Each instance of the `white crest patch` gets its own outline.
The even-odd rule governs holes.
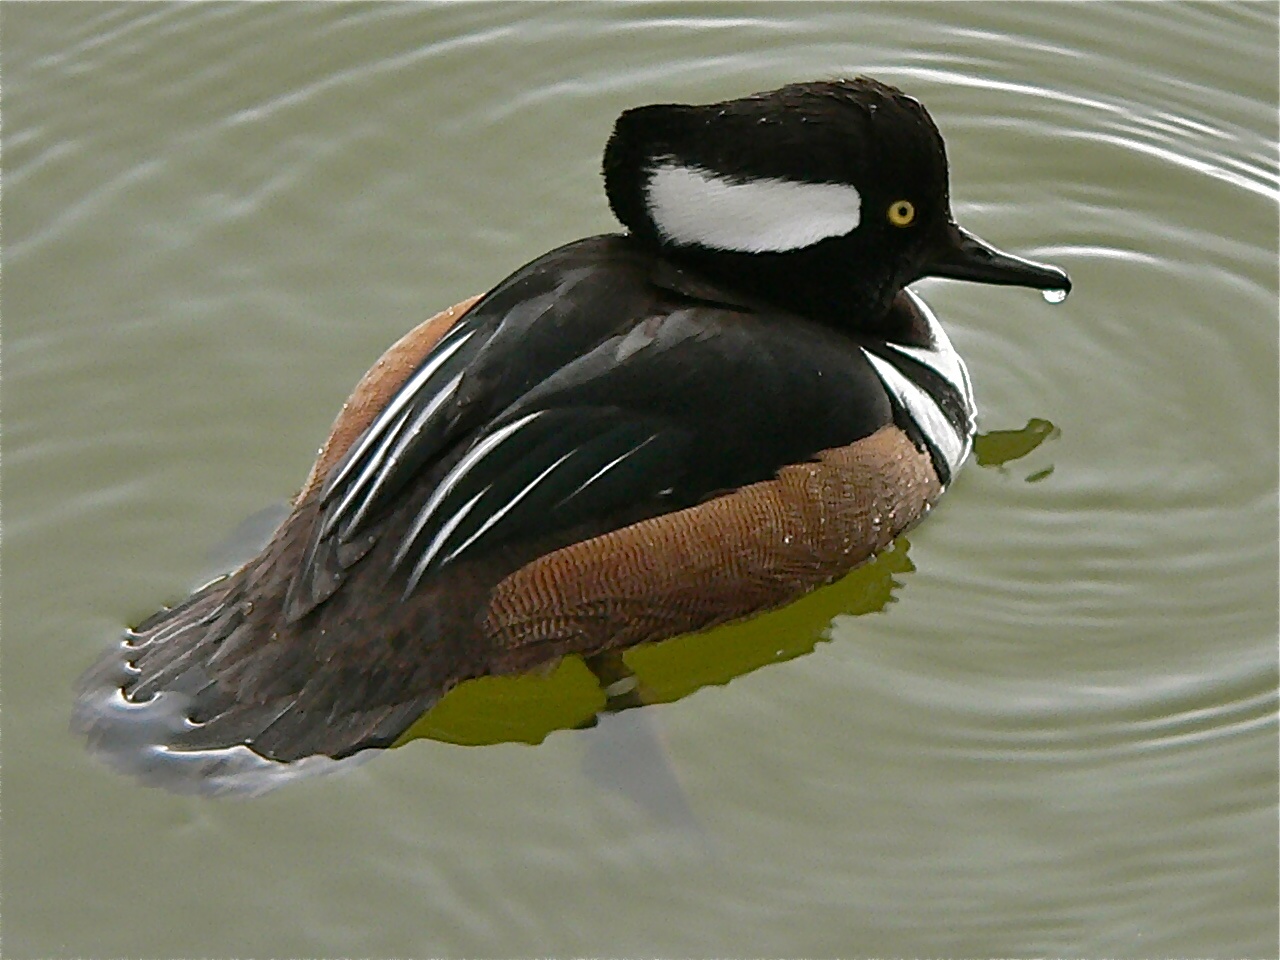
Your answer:
[[[840,184],[808,183],[772,178],[736,182],[696,166],[687,166],[668,161],[653,169],[647,187],[647,202],[650,215],[664,239],[677,244],[698,244],[710,248],[754,253],[798,250],[827,238],[847,234],[860,224],[861,196],[853,186]]]

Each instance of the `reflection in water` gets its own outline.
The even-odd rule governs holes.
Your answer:
[[[594,783],[619,795],[644,814],[649,821],[691,854],[715,857],[718,846],[714,835],[704,827],[692,807],[663,737],[658,715],[652,711],[631,711],[624,713],[600,716],[594,728],[587,734],[582,763],[584,773]]]
[[[744,622],[628,649],[624,654],[592,659],[590,666],[577,656],[564,659],[550,674],[482,678],[459,685],[407,731],[397,745],[421,738],[471,745],[511,742],[539,743],[555,730],[590,726],[596,716],[641,705],[673,702],[710,685],[720,685],[768,664],[786,661],[813,651],[836,616],[861,614],[883,610],[900,584],[898,575],[913,571],[907,538],[899,538],[892,547],[838,582],[814,592],[787,607]]]
[[[1009,463],[1024,458],[1048,441],[1057,439],[1061,433],[1058,427],[1047,420],[1032,417],[1023,428],[1015,430],[1001,430],[978,434],[975,438],[973,448],[976,463],[983,467],[996,467],[1003,472]],[[1027,483],[1039,482],[1052,474],[1054,469],[1053,464],[1033,472],[1024,478]]]
[[[584,659],[575,656],[564,659],[550,674],[481,678],[458,686],[408,730],[396,746],[421,738],[472,745],[517,741],[536,745],[556,730],[590,727],[583,762],[585,774],[595,783],[628,799],[662,830],[694,845],[688,849],[714,857],[716,844],[694,815],[661,737],[657,714],[631,708],[679,700],[706,686],[721,685],[764,666],[803,656],[827,638],[832,619],[841,615],[859,615],[883,610],[901,584],[898,575],[914,571],[906,537],[900,537],[890,548],[834,584],[818,590],[787,607],[740,623]]]

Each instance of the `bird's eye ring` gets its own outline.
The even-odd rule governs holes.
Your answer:
[[[905,227],[913,223],[916,213],[914,205],[906,199],[896,201],[889,206],[887,216],[891,225],[898,227]]]

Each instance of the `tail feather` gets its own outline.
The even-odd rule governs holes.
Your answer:
[[[71,728],[86,738],[91,752],[113,769],[149,784],[185,794],[255,796],[300,778],[325,774],[353,766],[372,754],[358,754],[339,760],[319,754],[288,762],[268,759],[241,742],[205,748],[181,746],[199,726],[190,719],[202,690],[186,693],[174,688],[144,698],[135,699],[127,692],[136,685],[141,672],[129,662],[137,650],[125,640],[118,644],[81,678]]]
[[[297,631],[275,625],[269,603],[258,617],[246,595],[251,569],[214,582],[186,601],[149,619],[118,642],[79,681],[71,728],[86,738],[90,751],[111,766],[146,782],[180,792],[206,794],[257,794],[298,778],[350,766],[365,748],[387,746],[439,697],[440,684],[427,683],[409,691],[401,673],[398,684],[378,658],[361,665],[358,650],[344,658],[317,649],[313,638],[324,635],[323,627]]]
[[[289,618],[287,592],[315,520],[315,501],[303,501],[257,558],[133,629],[81,678],[72,724],[97,755],[121,770],[177,791],[203,793],[256,793],[300,776],[330,770],[369,749],[389,746],[456,683],[492,672],[509,672],[523,662],[483,633],[482,619],[494,585],[528,558],[512,553],[456,566],[422,584],[407,599],[390,574],[397,538],[381,538],[349,572],[347,583],[299,619]]]

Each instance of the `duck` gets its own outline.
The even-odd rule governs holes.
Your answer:
[[[345,403],[289,513],[259,555],[126,632],[79,681],[71,726],[101,759],[142,779],[181,790],[232,789],[240,780],[328,765],[390,746],[453,687],[477,677],[527,674],[574,655],[590,660],[779,608],[867,561],[924,518],[954,481],[973,445],[976,409],[969,374],[935,315],[909,285],[930,276],[1066,294],[1071,284],[1064,270],[1000,251],[954,222],[944,139],[923,104],[892,85],[860,77],[803,82],[716,103],[640,105],[619,115],[603,152],[606,200],[624,230],[571,242],[535,258],[485,293],[442,311],[407,333],[376,362]]]

